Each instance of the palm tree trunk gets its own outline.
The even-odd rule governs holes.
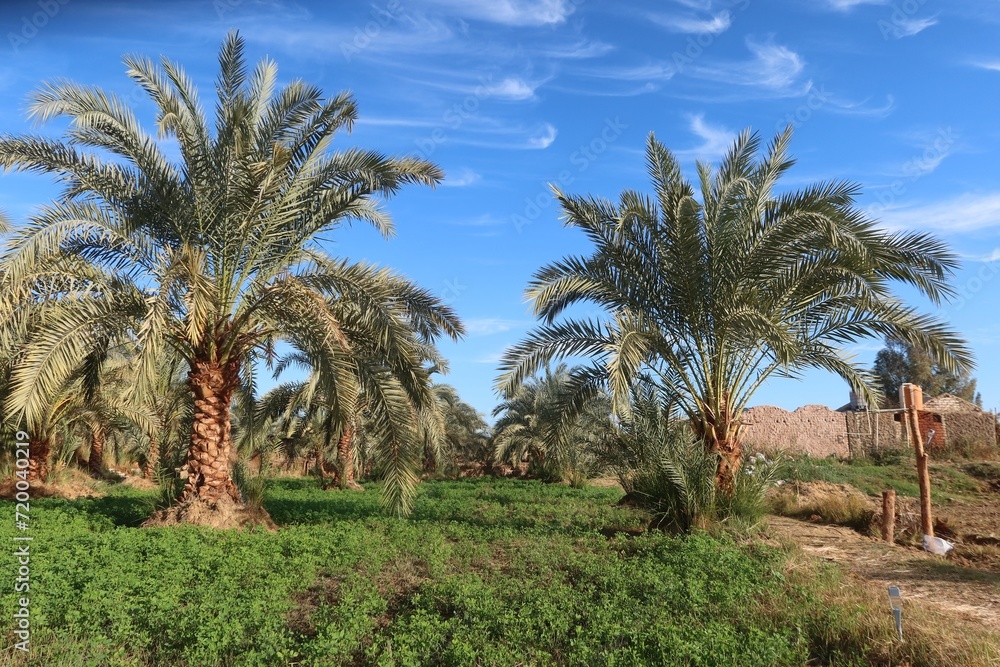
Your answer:
[[[230,470],[231,432],[230,412],[232,397],[239,383],[239,359],[223,364],[207,360],[194,361],[188,376],[188,385],[195,397],[192,429],[187,459],[188,475],[186,484],[179,500],[180,504],[195,501],[201,501],[213,506],[226,497],[238,504],[242,504],[239,492],[232,479]]]
[[[29,484],[38,483],[44,483],[47,479],[49,471],[49,459],[51,448],[51,441],[47,438],[41,438],[31,437],[29,440],[29,453],[27,475],[27,480]]]
[[[91,428],[91,449],[88,461],[88,471],[97,478],[103,475],[103,459],[105,439],[105,431],[103,426],[99,425]]]
[[[729,412],[728,407],[724,404],[715,411],[711,411],[699,419],[691,419],[692,427],[696,435],[704,444],[707,450],[718,454],[718,460],[715,480],[717,489],[728,496],[733,492],[736,475],[742,464],[742,444],[739,437],[739,425]]]
[[[159,462],[159,447],[156,439],[151,437],[146,456],[145,464],[143,468],[143,478],[149,480],[155,480]]]
[[[354,441],[356,430],[354,422],[349,420],[341,434],[337,447],[338,457],[335,482],[341,489],[365,490],[356,480],[354,465]]]
[[[348,422],[338,442],[338,482],[341,487],[346,487],[349,483],[354,481],[355,473],[353,463],[353,450],[354,428],[353,424]]]

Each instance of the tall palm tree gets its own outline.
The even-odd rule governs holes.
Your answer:
[[[126,56],[127,73],[155,103],[159,137],[175,139],[181,163],[171,162],[122,100],[100,89],[63,82],[45,85],[32,98],[29,115],[40,122],[62,117],[71,121],[63,141],[37,136],[0,136],[0,167],[54,174],[67,186],[64,193],[16,232],[4,264],[12,282],[37,287],[52,273],[73,278],[69,288],[45,295],[44,335],[28,343],[14,374],[9,410],[30,418],[80,362],[86,352],[133,340],[140,350],[137,362],[145,378],[155,377],[157,361],[168,347],[185,358],[194,406],[187,461],[188,479],[171,519],[207,516],[225,505],[241,507],[239,494],[230,474],[230,409],[238,385],[253,386],[254,365],[282,339],[311,357],[331,397],[352,393],[354,358],[331,298],[352,309],[353,325],[384,346],[386,356],[410,355],[409,323],[425,336],[461,336],[462,328],[451,310],[422,290],[384,270],[332,258],[321,247],[322,236],[352,221],[364,221],[390,237],[394,224],[377,202],[411,183],[433,185],[443,177],[439,169],[426,161],[355,149],[330,150],[337,132],[350,129],[358,114],[349,92],[324,99],[319,89],[296,79],[278,91],[276,64],[265,59],[248,73],[239,34],[231,33],[220,50],[214,125],[205,116],[193,83],[179,66],[163,58],[159,66],[144,57]],[[386,290],[403,296],[386,306]],[[17,307],[6,301],[3,315],[14,315]]]
[[[893,293],[893,283],[906,283],[937,305],[954,293],[948,282],[959,261],[943,242],[925,233],[885,231],[854,205],[860,187],[846,182],[819,183],[799,190],[778,191],[778,181],[794,162],[788,155],[791,127],[777,136],[759,159],[760,139],[748,131],[738,137],[715,172],[708,164],[698,163],[699,193],[683,176],[676,158],[650,134],[645,152],[653,191],[650,195],[626,189],[616,202],[555,192],[567,225],[581,229],[595,246],[591,255],[565,258],[538,271],[526,292],[543,324],[504,356],[498,388],[510,391],[554,356],[590,355],[592,366],[576,375],[575,384],[582,393],[608,385],[618,414],[628,414],[631,386],[642,372],[654,374],[706,446],[721,455],[716,480],[727,490],[741,461],[740,416],[753,394],[770,376],[797,376],[806,368],[824,369],[844,377],[854,389],[872,400],[878,391],[873,376],[843,351],[843,345],[872,336],[892,336],[930,351],[945,369],[969,369],[973,357],[963,340],[938,319],[918,312]],[[567,308],[584,301],[602,308],[610,319],[558,319]]]

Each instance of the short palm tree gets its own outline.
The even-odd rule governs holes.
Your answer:
[[[596,464],[596,453],[603,440],[609,436],[612,427],[610,405],[604,395],[598,393],[585,397],[574,411],[566,409],[575,398],[573,384],[577,369],[570,370],[564,363],[553,369],[546,367],[543,375],[529,378],[506,394],[504,399],[494,410],[493,415],[498,418],[493,429],[494,454],[497,460],[509,462],[515,465],[526,458],[539,473],[554,480],[567,480],[582,484]]]
[[[349,92],[325,98],[317,88],[295,79],[279,90],[275,63],[265,59],[248,73],[241,38],[233,32],[220,49],[214,124],[207,119],[192,82],[178,65],[163,59],[159,66],[143,57],[126,57],[127,72],[155,104],[159,137],[176,139],[181,162],[171,161],[122,100],[100,89],[63,82],[43,86],[31,99],[30,114],[39,121],[66,117],[70,124],[63,141],[40,136],[0,136],[0,167],[54,174],[67,186],[64,193],[15,233],[3,267],[9,281],[39,290],[51,274],[73,278],[68,288],[45,294],[44,336],[27,343],[14,372],[9,409],[30,419],[90,350],[107,348],[132,339],[140,350],[136,363],[150,379],[167,346],[186,359],[189,369],[187,383],[194,400],[186,485],[171,520],[212,513],[223,505],[241,505],[230,471],[230,408],[240,382],[252,388],[255,363],[281,339],[310,356],[330,395],[350,395],[355,363],[333,300],[354,318],[352,325],[384,344],[387,354],[409,354],[411,323],[424,336],[461,335],[461,327],[451,310],[411,284],[381,269],[331,258],[320,245],[324,235],[350,221],[366,221],[387,236],[393,233],[393,224],[376,199],[390,196],[408,183],[433,185],[443,177],[439,169],[426,161],[354,149],[331,150],[337,132],[350,129],[358,113]],[[385,291],[391,289],[409,298],[386,306]],[[9,302],[1,315],[17,311]],[[193,505],[208,511],[190,512]]]
[[[945,369],[965,369],[973,363],[967,345],[940,320],[917,312],[892,292],[894,283],[906,283],[936,304],[954,294],[948,282],[959,261],[941,241],[925,233],[884,231],[854,204],[860,187],[846,182],[819,183],[799,190],[778,191],[778,181],[794,163],[787,151],[792,131],[790,127],[776,137],[761,157],[758,136],[745,131],[735,140],[718,169],[698,163],[699,192],[684,178],[676,158],[650,134],[645,152],[653,191],[650,195],[626,189],[616,202],[555,192],[567,224],[581,230],[595,246],[591,255],[565,258],[538,271],[526,292],[543,324],[504,356],[498,389],[510,391],[552,358],[573,355],[591,356],[593,364],[575,379],[580,392],[609,386],[617,413],[627,415],[632,385],[642,372],[654,375],[706,446],[719,454],[718,483],[728,489],[741,462],[740,417],[755,391],[772,375],[795,377],[806,368],[826,369],[843,377],[856,390],[873,401],[878,388],[872,375],[843,352],[843,345],[869,337],[893,336],[930,351]],[[599,306],[610,319],[559,319],[566,309],[583,301]]]

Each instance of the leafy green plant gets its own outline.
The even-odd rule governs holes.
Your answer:
[[[240,460],[233,465],[233,479],[246,506],[252,508],[263,508],[267,479],[264,475],[252,473],[246,461]]]

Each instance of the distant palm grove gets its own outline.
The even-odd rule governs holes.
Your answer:
[[[716,167],[699,163],[693,185],[670,150],[650,134],[645,153],[649,190],[624,190],[615,200],[554,191],[564,223],[582,231],[593,246],[589,253],[555,259],[537,271],[526,292],[540,324],[502,357],[495,388],[500,399],[493,428],[451,388],[435,379],[449,369],[435,342],[465,335],[457,313],[433,293],[389,269],[330,255],[326,241],[347,223],[365,222],[389,239],[395,226],[382,204],[405,187],[438,185],[444,172],[424,159],[341,146],[359,115],[352,93],[330,94],[295,78],[281,88],[274,61],[247,65],[242,37],[232,32],[223,43],[210,113],[180,64],[126,56],[126,73],[156,107],[155,127],[144,128],[125,100],[98,88],[64,81],[40,86],[29,103],[32,120],[65,122],[63,136],[0,134],[0,167],[51,176],[63,187],[60,195],[23,221],[0,220],[5,243],[0,268],[0,377],[6,474],[49,485],[55,468],[77,467],[96,477],[133,469],[161,487],[161,498],[145,525],[192,523],[218,527],[274,525],[261,503],[266,477],[311,473],[331,495],[378,482],[386,510],[401,516],[411,511],[421,477],[510,472],[581,487],[593,476],[615,476],[625,492],[666,530],[682,533],[724,519],[755,521],[772,474],[765,463],[745,475],[740,416],[765,380],[818,368],[838,375],[871,404],[880,401],[880,379],[845,353],[845,346],[876,336],[922,351],[943,371],[967,374],[974,362],[967,344],[944,322],[907,305],[893,289],[905,284],[937,305],[949,299],[958,258],[939,239],[924,233],[884,231],[855,204],[859,185],[837,181],[784,189],[780,179],[792,165],[790,127],[766,144],[750,130],[739,136]],[[14,465],[13,444],[19,430],[31,440],[27,466]],[[596,307],[597,317],[574,317],[578,304]]]

